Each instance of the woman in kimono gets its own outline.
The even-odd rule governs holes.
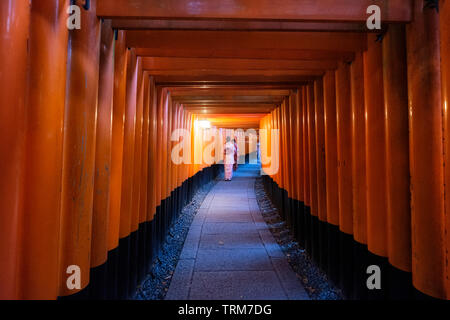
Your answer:
[[[239,156],[238,151],[238,147],[237,140],[238,139],[234,138],[234,161],[233,170],[236,171],[238,167],[238,158]]]
[[[224,163],[225,181],[231,181],[233,174],[234,157],[235,149],[234,144],[229,137],[226,138],[226,143],[224,149]]]

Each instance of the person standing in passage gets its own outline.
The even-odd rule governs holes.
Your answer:
[[[233,142],[231,142],[231,138],[227,136],[226,141],[226,143],[224,149],[224,163],[225,181],[231,181],[233,174],[234,156],[235,152],[235,148]]]
[[[238,149],[237,139],[235,136],[234,141],[234,161],[233,170],[236,171],[238,167],[238,156],[239,158]]]

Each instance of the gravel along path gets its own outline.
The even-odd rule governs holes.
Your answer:
[[[153,264],[151,272],[146,277],[142,284],[138,286],[137,291],[133,299],[136,300],[163,300],[167,292],[184,244],[187,235],[193,220],[198,210],[202,204],[206,196],[212,188],[217,182],[213,181],[203,186],[196,194],[191,202],[183,208],[182,213],[170,230],[160,254]]]
[[[286,224],[281,218],[276,208],[275,208],[264,190],[262,179],[260,177],[255,180],[255,191],[258,204],[263,217],[267,224],[272,234],[286,256],[290,265],[303,284],[308,294],[312,300],[343,300],[342,292],[328,280],[326,274],[321,271],[310,258],[304,249],[299,246],[298,242],[292,237]]]

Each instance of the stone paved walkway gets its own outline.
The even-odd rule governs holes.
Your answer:
[[[166,297],[167,300],[298,300],[309,299],[301,283],[289,265],[279,246],[268,229],[259,210],[254,191],[254,180],[259,172],[259,167],[255,165],[241,165],[231,182],[223,181],[218,182],[205,199],[191,226]]]

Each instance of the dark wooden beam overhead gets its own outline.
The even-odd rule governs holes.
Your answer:
[[[299,83],[313,81],[322,78],[317,76],[284,75],[274,76],[250,75],[210,75],[209,76],[199,75],[195,76],[189,75],[179,76],[181,75],[162,75],[154,76],[156,83],[159,85],[163,84],[171,86],[176,84],[201,85],[207,86],[211,83],[218,84],[220,83],[225,84],[247,83],[251,84],[258,83],[262,85],[264,84],[281,83],[287,83],[291,82],[293,85]]]
[[[192,113],[199,114],[209,115],[210,114],[246,114],[251,113],[258,114],[265,114],[270,112],[276,107],[275,105],[266,107],[262,106],[257,107],[239,106],[225,106],[209,107],[205,108],[195,107],[187,105],[185,106],[186,110]]]
[[[271,103],[258,103],[250,104],[246,103],[242,103],[227,104],[219,101],[212,104],[207,105],[197,104],[182,104],[187,108],[199,110],[210,110],[215,109],[219,110],[226,111],[221,113],[229,113],[228,110],[232,108],[241,110],[248,109],[264,110],[268,109],[270,110],[276,107],[279,104]]]
[[[191,70],[195,69],[208,70],[243,70],[269,70],[275,68],[281,70],[328,70],[337,68],[337,60],[275,60],[253,59],[225,59],[203,58],[188,58],[154,57],[144,57],[142,66],[144,70]]]
[[[178,77],[176,76],[183,77],[187,76],[192,77],[217,77],[240,76],[251,77],[253,76],[255,80],[259,77],[293,76],[322,76],[326,70],[281,70],[277,69],[269,70],[247,70],[243,69],[227,70],[211,70],[207,69],[203,70],[193,69],[186,69],[184,70],[147,70],[148,74],[157,78],[159,76],[163,76],[167,77],[171,76]]]
[[[210,47],[194,48],[190,47],[186,48],[183,47],[171,48],[169,44],[161,47],[143,48],[136,48],[136,55],[146,57],[158,57],[203,58],[216,58],[239,59],[252,59],[295,60],[310,60],[314,61],[321,60],[335,60],[352,61],[354,58],[354,52],[350,51],[315,50],[282,50],[274,47],[270,47],[263,49],[248,49],[244,48],[236,49],[225,49]]]
[[[309,50],[343,52],[352,52],[365,50],[367,46],[367,37],[365,33],[310,32],[252,32],[220,31],[188,31],[184,30],[176,31],[156,30],[146,31],[127,31],[127,47],[168,49],[175,50],[182,49],[205,50],[232,50],[236,51],[245,50],[263,50],[276,48],[276,50]]]
[[[412,14],[411,0],[324,0],[316,1],[294,0],[273,1],[265,0],[241,0],[237,1],[223,0],[113,0],[97,0],[97,16],[105,18],[173,19],[217,19],[254,20],[298,21],[333,22],[339,21],[344,22],[365,22],[367,17],[366,9],[373,4],[378,4],[381,8],[383,22],[411,22]]]
[[[369,30],[364,22],[330,22],[326,23],[320,22],[306,22],[284,21],[248,21],[226,20],[153,20],[131,19],[115,19],[111,21],[113,29],[130,30],[209,30],[213,31],[217,30],[234,31],[276,31],[280,32],[287,31],[312,31],[317,32],[321,31],[338,32],[379,32],[379,30]]]
[[[173,98],[183,97],[202,96],[220,96],[229,95],[252,96],[288,96],[292,90],[280,89],[263,89],[265,88],[257,89],[253,89],[241,88],[238,86],[235,87],[221,88],[194,88],[196,87],[187,88],[181,87],[167,88]]]
[[[163,87],[172,92],[176,91],[185,92],[189,92],[192,90],[198,90],[199,92],[211,90],[252,90],[256,91],[263,90],[296,90],[301,87],[307,84],[307,82],[300,82],[294,83],[290,82],[282,83],[284,82],[264,83],[257,82],[251,83],[217,83],[211,82],[207,84],[187,83],[160,83],[156,86]]]

